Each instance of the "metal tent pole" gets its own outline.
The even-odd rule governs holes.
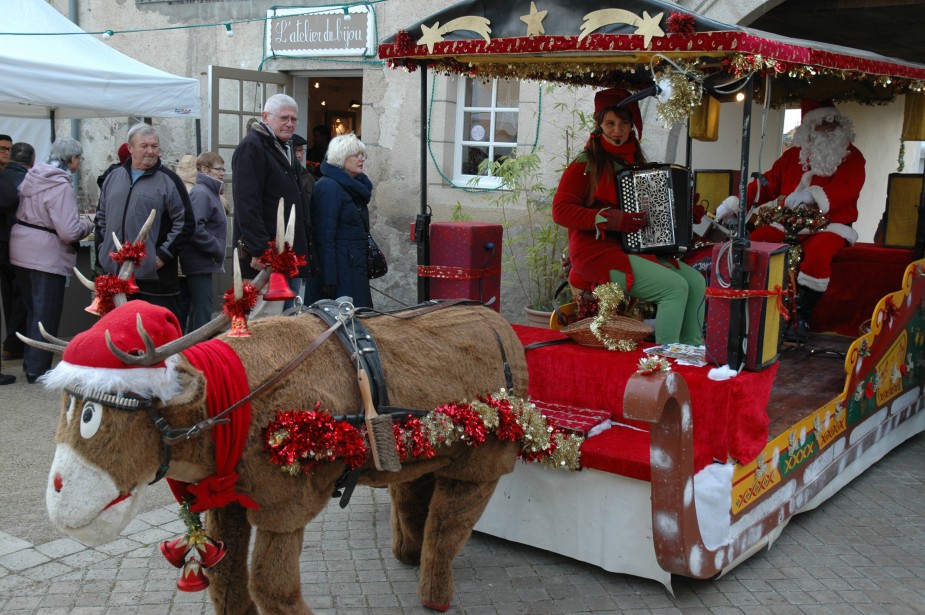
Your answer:
[[[739,208],[737,236],[732,241],[732,267],[730,273],[731,289],[741,290],[747,288],[748,278],[745,266],[745,254],[750,245],[746,228],[746,212],[748,204],[747,193],[751,123],[753,96],[753,82],[750,78],[743,89],[745,96],[743,111],[742,144],[739,190]],[[744,344],[747,340],[746,313],[748,301],[731,301],[727,352],[728,366],[739,371],[743,366],[745,355]],[[757,339],[750,342],[757,343]]]

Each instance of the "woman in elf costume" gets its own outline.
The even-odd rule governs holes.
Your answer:
[[[672,256],[630,255],[623,250],[623,234],[638,231],[645,227],[647,220],[645,212],[623,212],[617,197],[615,177],[622,169],[646,163],[639,141],[642,130],[641,115],[637,103],[616,106],[630,94],[617,88],[599,91],[595,97],[595,127],[584,150],[563,173],[553,203],[553,220],[569,230],[570,280],[572,287],[592,291],[597,285],[612,282],[620,284],[628,295],[657,305],[655,333],[656,343],[680,343],[702,345],[703,305],[705,281],[701,274]]]

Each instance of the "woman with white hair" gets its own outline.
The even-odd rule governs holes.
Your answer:
[[[367,268],[367,237],[370,224],[368,207],[373,187],[371,182],[364,172],[366,157],[366,146],[352,133],[335,137],[329,142],[326,158],[320,167],[322,177],[315,186],[311,200],[312,226],[320,264],[320,293],[322,298],[352,297],[355,307],[373,307]]]
[[[12,228],[10,242],[10,261],[16,268],[16,273],[27,312],[26,333],[31,340],[44,341],[39,329],[39,322],[51,335],[57,335],[63,304],[66,280],[76,263],[76,242],[91,233],[94,225],[89,220],[80,218],[70,173],[78,169],[83,148],[75,139],[63,138],[53,142],[48,164],[35,164],[27,174],[20,188],[20,199],[16,223]],[[23,367],[28,382],[32,383],[51,368],[52,354],[27,345],[24,352]]]

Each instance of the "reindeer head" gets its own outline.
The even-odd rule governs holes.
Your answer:
[[[162,355],[155,364],[156,353],[143,352],[157,341],[177,342],[182,340],[176,317],[167,310],[139,301],[131,301],[109,313],[91,328],[63,347],[62,361],[43,380],[46,387],[64,390],[61,418],[56,435],[56,454],[49,474],[46,502],[50,518],[60,529],[89,544],[100,544],[116,537],[134,515],[145,486],[153,480],[164,463],[160,432],[149,413],[156,413],[171,419],[177,410],[204,396],[202,376],[175,354]],[[148,356],[151,365],[138,366],[122,361],[122,355],[138,359]]]
[[[177,354],[218,333],[230,320],[223,314],[186,336],[181,336],[180,324],[170,311],[141,301],[126,302],[123,295],[115,297],[116,308],[101,318],[95,325],[69,342],[51,336],[38,324],[46,343],[19,336],[22,341],[40,349],[62,354],[62,361],[41,379],[46,387],[64,391],[61,417],[56,435],[57,446],[46,489],[46,503],[51,521],[65,533],[94,546],[115,539],[133,517],[145,487],[166,472],[167,422],[186,412],[177,424],[188,427],[190,410],[202,407],[205,396],[205,378]],[[269,272],[264,270],[252,282],[259,291],[266,283]],[[235,253],[235,296],[239,298],[241,282]],[[153,221],[153,211],[137,240],[142,241]],[[118,275],[125,280],[131,276],[132,265],[128,263]],[[294,233],[294,211],[286,234]]]

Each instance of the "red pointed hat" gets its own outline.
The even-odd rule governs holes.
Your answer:
[[[115,392],[132,392],[142,395],[152,395],[167,400],[179,391],[179,384],[174,368],[179,361],[178,355],[170,356],[167,361],[151,366],[140,366],[124,363],[108,347],[106,337],[107,331],[114,346],[130,354],[143,353],[146,348],[138,330],[137,317],[141,316],[142,325],[157,347],[181,337],[182,333],[177,317],[165,308],[135,299],[120,306],[105,315],[89,329],[77,335],[68,343],[58,366],[44,377],[45,385],[50,388],[74,387]]]
[[[131,157],[128,143],[123,143],[118,150],[118,156],[120,163],[124,163],[127,159]]]
[[[623,100],[631,95],[627,90],[620,88],[609,88],[609,89],[598,91],[595,95],[595,105],[594,114],[597,118],[601,112],[606,109],[612,107],[616,107]],[[638,138],[641,140],[643,124],[640,110],[637,101],[624,106],[631,113]]]
[[[826,117],[840,115],[834,104],[831,100],[802,99],[801,102],[801,119],[802,123],[808,123]]]

